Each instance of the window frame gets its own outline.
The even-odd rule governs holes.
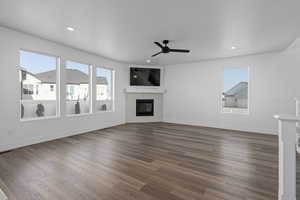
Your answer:
[[[17,73],[19,78],[19,72],[18,68],[21,66],[20,63],[21,51],[52,57],[56,59],[56,87],[55,94],[56,100],[55,98],[56,104],[56,115],[50,116],[38,117],[22,118],[21,113],[22,97],[20,92],[18,94],[19,100],[19,104],[18,115],[21,122],[35,121],[44,120],[50,120],[57,119],[63,117],[77,117],[89,115],[95,114],[93,115],[110,112],[115,112],[115,90],[116,84],[115,86],[116,69],[113,67],[105,67],[101,64],[102,65],[94,64],[90,64],[84,61],[79,61],[75,59],[69,58],[71,57],[60,56],[50,53],[44,51],[34,50],[23,48],[18,48],[19,61],[17,66]],[[88,89],[89,95],[89,113],[71,114],[66,114],[66,105],[67,101],[66,96],[67,95],[66,90],[67,85],[66,82],[66,65],[67,61],[88,65],[89,73],[89,85]],[[96,82],[94,82],[96,75],[96,68],[101,68],[106,69],[111,71],[111,98],[112,104],[110,110],[103,111],[99,111],[95,110],[95,106],[97,101],[97,96]],[[40,92],[40,86],[37,87],[39,89],[33,88],[33,93],[38,92],[37,96]],[[23,93],[23,89],[19,83],[18,86],[19,90]],[[17,80],[20,81],[20,79]],[[60,109],[63,108],[63,110]]]
[[[36,89],[35,94],[38,95],[39,95],[39,85],[36,85]]]
[[[52,83],[50,86],[50,92],[54,92],[54,85]]]
[[[60,90],[61,78],[60,74],[61,66],[61,57],[57,55],[46,52],[35,50],[28,49],[24,48],[19,48],[18,51],[18,57],[19,59],[17,67],[17,72],[19,73],[18,67],[21,67],[20,63],[21,51],[29,52],[31,53],[38,54],[51,57],[54,57],[56,61],[56,100],[55,98],[56,104],[56,114],[52,116],[36,117],[32,118],[22,118],[21,113],[22,97],[23,96],[19,95],[19,104],[18,115],[21,122],[35,121],[51,119],[56,119],[61,117],[61,114],[60,109],[61,111],[60,104]],[[23,93],[23,89],[19,83],[18,85],[19,91],[22,91]]]
[[[101,68],[103,69],[110,70],[111,72],[111,99],[112,103],[111,108],[112,109],[104,111],[95,109],[95,112],[93,113],[100,113],[115,112],[115,69],[112,67],[106,67],[98,65],[95,65],[94,69],[95,75],[93,76],[95,79],[96,81],[97,75],[97,68]],[[93,98],[94,100],[94,107],[96,107],[97,99],[97,85],[95,81],[94,90],[95,98]]]
[[[221,77],[222,83],[221,83],[222,85],[220,95],[220,110],[221,114],[229,114],[246,115],[250,115],[250,86],[251,82],[250,77],[251,79],[250,71],[251,73],[250,66],[248,65],[245,66],[241,65],[239,66],[229,66],[231,67],[226,66],[222,67],[222,79]],[[233,69],[236,68],[246,68],[248,73],[247,72],[248,76],[248,102],[247,109],[237,108],[224,108],[223,106],[223,102],[224,84],[224,73],[225,69]]]
[[[32,84],[22,84],[23,86],[22,90],[23,88],[23,95],[33,95],[34,93],[34,85]]]
[[[82,116],[91,115],[93,114],[92,104],[93,100],[92,102],[93,96],[92,98],[93,77],[92,79],[93,73],[93,65],[86,62],[79,61],[74,59],[64,59],[63,67],[64,73],[64,86],[65,98],[64,96],[65,104],[65,116],[68,117],[78,117]],[[88,113],[72,114],[68,114],[66,109],[67,107],[67,86],[66,77],[67,75],[66,68],[67,70],[66,66],[67,62],[79,63],[80,64],[86,65],[88,66],[89,78],[89,85],[88,89],[89,95],[89,111]],[[73,93],[75,91],[74,89]]]

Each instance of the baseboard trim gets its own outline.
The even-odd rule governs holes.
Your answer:
[[[6,153],[13,150],[27,146],[46,142],[54,140],[60,139],[77,135],[83,134],[87,132],[109,128],[125,124],[144,123],[157,123],[161,122],[173,124],[184,125],[201,127],[212,128],[227,130],[237,131],[260,134],[273,135],[277,135],[276,131],[270,130],[254,130],[245,128],[245,129],[230,128],[226,127],[211,126],[198,123],[184,122],[180,122],[176,120],[166,120],[162,121],[141,122],[123,122],[117,123],[111,126],[110,126],[99,128],[81,129],[83,130],[74,131],[71,133],[69,132],[62,134],[57,135],[50,138],[39,137],[37,138],[31,138],[31,143],[27,140],[22,141],[21,144],[17,145],[15,144],[11,144],[0,147],[0,154]]]
[[[55,140],[69,137],[83,134],[89,132],[98,130],[102,130],[107,128],[111,128],[117,126],[125,124],[125,122],[119,122],[121,123],[117,123],[111,126],[104,127],[100,128],[94,128],[77,130],[77,131],[68,132],[61,134],[55,136],[54,134],[53,137],[49,138],[45,138],[41,136],[42,137],[31,138],[31,142],[27,142],[29,141],[27,140],[22,141],[20,145],[11,144],[0,147],[0,154],[7,153],[13,150],[15,150],[24,147],[51,141]]]
[[[158,121],[155,120],[153,121],[127,121],[126,124],[130,124],[141,123],[157,123],[162,122],[164,121],[156,120]]]
[[[273,130],[254,129],[248,128],[241,129],[241,128],[226,127],[218,126],[208,125],[199,123],[191,122],[182,122],[175,120],[165,120],[162,122],[173,124],[185,125],[192,126],[200,127],[211,128],[219,129],[224,130],[238,131],[242,132],[251,133],[259,134],[270,135],[277,135],[277,131]]]

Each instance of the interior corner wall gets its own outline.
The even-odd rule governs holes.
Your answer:
[[[293,99],[300,96],[300,48],[294,48],[280,52],[218,60],[206,61],[195,63],[174,65],[165,67],[165,84],[167,91],[164,97],[164,115],[163,119],[165,122],[204,126],[271,134],[277,134],[277,121],[273,119],[273,115],[278,114],[295,114],[295,103]],[[239,66],[248,66],[250,69],[250,81],[249,86],[250,94],[249,101],[250,115],[234,114],[221,114],[221,96],[223,85],[223,71],[224,67],[237,67]]]
[[[45,141],[82,133],[88,131],[109,127],[125,123],[125,97],[124,88],[128,87],[127,74],[127,67],[123,64],[116,62],[91,54],[71,48],[52,42],[18,32],[6,28],[0,27],[0,100],[0,152],[19,147]],[[19,64],[19,49],[24,49],[62,57],[61,60],[65,60],[69,59],[98,66],[105,66],[115,69],[115,112],[105,112],[82,116],[68,117],[63,116],[59,118],[51,119],[45,119],[22,122],[20,120],[20,92],[17,67]]]

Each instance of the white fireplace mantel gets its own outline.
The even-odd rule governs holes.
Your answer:
[[[162,94],[166,93],[166,89],[162,87],[131,87],[133,86],[125,88],[125,93],[140,93],[157,94]]]

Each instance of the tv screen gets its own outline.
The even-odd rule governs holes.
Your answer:
[[[150,68],[130,68],[130,85],[133,86],[160,86],[160,69]]]

